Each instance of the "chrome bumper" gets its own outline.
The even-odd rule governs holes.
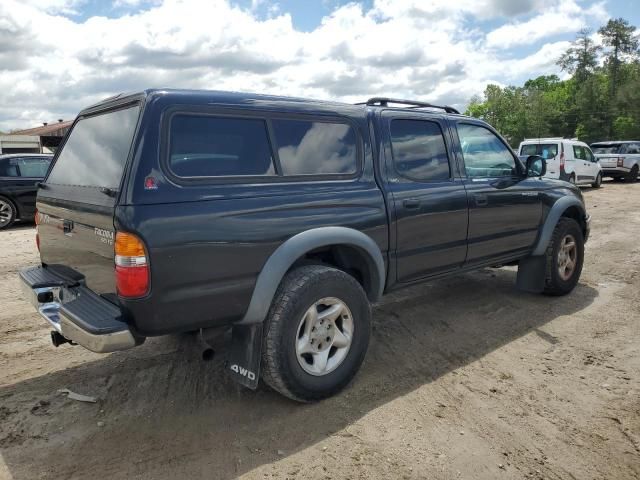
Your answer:
[[[126,327],[117,331],[98,333],[91,332],[74,322],[71,315],[63,306],[63,299],[75,300],[80,296],[86,297],[88,301],[87,306],[92,307],[91,302],[108,302],[94,294],[87,291],[86,287],[77,287],[73,289],[69,289],[63,286],[53,286],[33,287],[24,276],[20,275],[23,293],[25,297],[48,322],[54,329],[64,337],[96,353],[107,353],[130,348],[142,343],[135,338],[130,329]],[[110,304],[104,308],[118,309]]]

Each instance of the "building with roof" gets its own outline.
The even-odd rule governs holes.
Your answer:
[[[17,153],[53,153],[60,144],[73,122],[60,119],[56,122],[52,123],[45,123],[41,126],[28,129],[14,131],[8,134],[0,134],[0,154]]]

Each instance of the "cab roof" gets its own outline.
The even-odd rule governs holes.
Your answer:
[[[80,114],[85,114],[140,100],[148,100],[153,97],[174,97],[177,102],[211,104],[222,104],[236,106],[269,106],[282,108],[295,106],[299,109],[316,109],[341,111],[345,113],[349,111],[356,112],[362,112],[367,109],[389,108],[396,109],[430,109],[427,111],[442,110],[448,114],[463,116],[453,107],[436,105],[421,101],[397,99],[384,97],[373,97],[364,102],[353,104],[342,102],[300,98],[296,97],[226,91],[208,90],[168,89],[148,89],[140,92],[130,93],[122,93],[105,99],[84,109]]]

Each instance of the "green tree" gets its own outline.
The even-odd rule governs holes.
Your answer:
[[[582,30],[574,42],[558,61],[562,69],[571,73],[572,77],[562,81],[557,75],[544,75],[526,81],[523,86],[511,86],[487,85],[482,96],[473,96],[465,113],[485,120],[493,125],[515,147],[522,139],[552,136],[571,137],[575,136],[587,142],[610,139],[640,139],[640,60],[637,50],[637,40],[632,37],[636,29],[623,20],[619,19],[610,22],[598,31],[602,33],[616,30],[611,26],[624,27],[622,33],[631,35],[631,41],[621,34],[603,42],[606,47],[604,67],[599,67],[601,47],[595,45],[588,30]],[[615,85],[614,96],[611,91],[612,81]],[[618,45],[617,54],[613,41]]]
[[[598,64],[598,55],[602,48],[594,43],[590,37],[591,31],[589,28],[580,30],[576,39],[568,50],[561,56],[557,62],[561,69],[572,74],[578,83],[584,82],[595,70]]]
[[[640,126],[634,118],[630,116],[618,116],[613,123],[613,133],[615,138],[630,139],[640,138]]]
[[[636,27],[630,25],[627,21],[622,18],[610,19],[605,26],[601,27],[597,32],[602,36],[603,44],[609,49],[605,54],[605,65],[609,71],[610,75],[610,98],[613,99],[619,86],[619,74],[623,58],[628,57],[635,58],[638,54],[639,42],[635,35]]]

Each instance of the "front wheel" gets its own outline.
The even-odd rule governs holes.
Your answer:
[[[600,173],[598,173],[594,183],[592,185],[593,188],[600,188],[602,183],[602,174]]]
[[[573,218],[561,217],[556,226],[546,252],[545,286],[544,290],[545,294],[558,296],[567,294],[574,289],[580,277],[584,258],[584,241],[582,231],[578,223]]]
[[[277,291],[266,320],[262,361],[262,378],[271,388],[296,401],[308,402],[329,397],[344,388],[355,375],[363,360],[369,343],[371,315],[370,305],[362,286],[349,274],[331,267],[319,265],[308,265],[293,270],[286,275]]]

